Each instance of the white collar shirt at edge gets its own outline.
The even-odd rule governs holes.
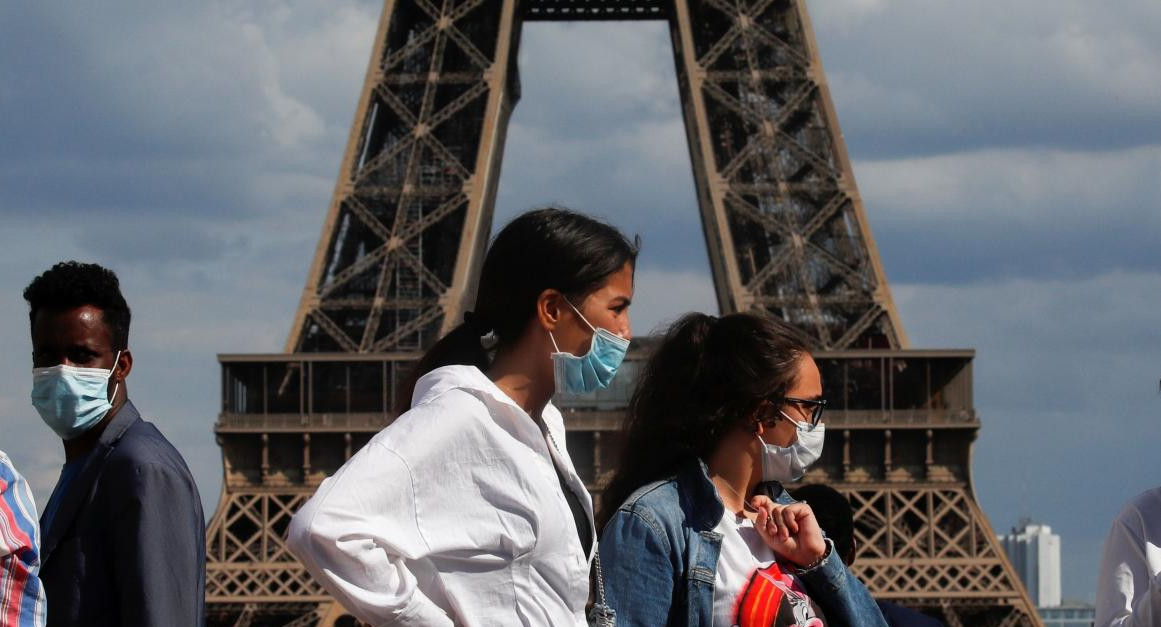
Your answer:
[[[476,367],[448,365],[426,374],[417,384],[412,408],[379,433],[324,483],[295,516],[288,532],[288,545],[310,573],[355,616],[374,625],[584,625],[584,607],[588,597],[590,556],[583,555],[572,513],[561,491],[553,461],[583,505],[596,546],[591,499],[567,454],[562,414],[550,402],[541,415],[559,450],[547,439],[534,421]]]
[[[1161,624],[1161,488],[1155,488],[1138,495],[1127,504],[1114,520],[1104,546],[1101,567],[1096,594],[1095,626],[1100,627],[1154,627]]]

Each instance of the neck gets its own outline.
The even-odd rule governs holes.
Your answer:
[[[511,349],[498,352],[486,374],[496,385],[527,413],[534,418],[539,418],[544,408],[552,397],[554,389],[551,381],[545,382],[528,368],[528,364],[537,364],[537,357],[524,350],[518,345]],[[548,359],[547,354],[540,355],[540,359]]]
[[[714,450],[707,461],[709,476],[716,486],[725,506],[736,513],[744,511],[745,506],[761,478],[761,474],[758,470],[760,462],[752,450],[753,434],[749,433],[740,438],[738,434],[727,435]]]

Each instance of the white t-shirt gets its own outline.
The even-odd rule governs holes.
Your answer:
[[[1161,488],[1155,488],[1139,495],[1129,502],[1114,520],[1105,544],[1096,596],[1096,626],[1101,627],[1137,627],[1161,624],[1161,530]]]
[[[738,624],[783,625],[797,625],[801,627],[825,627],[821,613],[811,601],[796,577],[784,572],[775,561],[775,555],[762,539],[751,520],[726,511],[714,531],[722,535],[721,549],[715,574],[713,610],[713,626],[728,627]],[[744,616],[742,621],[736,623],[741,608]]]

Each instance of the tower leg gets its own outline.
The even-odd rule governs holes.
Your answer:
[[[766,310],[804,330],[823,349],[866,348],[899,348],[906,344],[851,171],[803,4],[792,0],[675,0],[671,26],[685,121],[702,218],[720,309],[725,313],[755,308]]]
[[[491,224],[507,122],[518,95],[515,59],[518,39],[515,0],[386,0],[377,41],[327,217],[287,347],[288,352],[378,352],[421,349],[456,324],[472,298]]]

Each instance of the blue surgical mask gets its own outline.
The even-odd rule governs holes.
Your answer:
[[[71,440],[83,434],[101,421],[112,407],[108,390],[108,382],[115,369],[83,368],[63,364],[51,367],[33,369],[33,386],[31,394],[31,402],[45,423],[64,440]],[[120,350],[114,360],[115,365],[119,358]],[[117,391],[116,386],[113,393],[114,398]]]
[[[608,387],[626,354],[631,340],[620,337],[605,329],[593,327],[573,305],[569,303],[578,316],[594,332],[589,350],[583,357],[560,351],[550,331],[549,335],[555,350],[551,356],[554,366],[555,388],[557,393],[572,394],[588,394],[599,388]]]
[[[763,447],[762,466],[762,481],[794,482],[802,477],[809,466],[819,459],[822,453],[825,437],[825,424],[812,425],[808,422],[800,422],[793,419],[784,412],[779,411],[784,417],[797,427],[797,436],[796,441],[785,448],[766,442],[756,435]]]

